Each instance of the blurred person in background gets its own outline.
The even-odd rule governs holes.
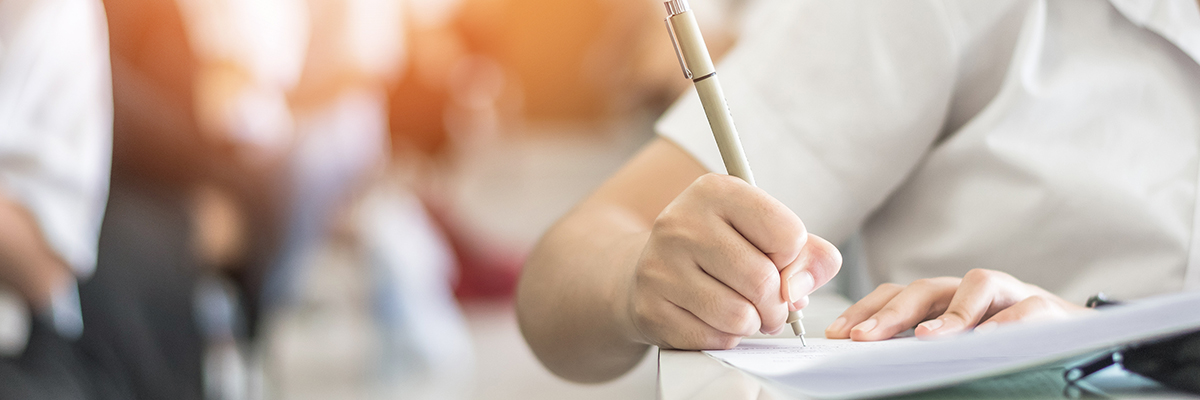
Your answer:
[[[281,311],[294,305],[303,280],[321,279],[322,271],[313,271],[314,245],[340,239],[329,235],[332,229],[341,232],[355,254],[354,262],[367,268],[354,270],[366,285],[368,340],[364,340],[341,358],[354,357],[374,378],[361,382],[368,391],[386,395],[400,390],[415,398],[457,397],[468,387],[460,384],[471,372],[471,350],[465,323],[451,292],[456,263],[437,225],[428,217],[423,202],[412,193],[413,164],[401,157],[390,158],[390,147],[387,87],[406,71],[410,48],[406,29],[415,9],[429,8],[431,1],[359,0],[314,0],[306,2],[311,29],[303,71],[294,90],[289,92],[289,102],[298,124],[290,161],[293,207],[283,255],[274,268],[276,280],[266,283],[280,285]],[[282,376],[296,390],[304,390],[300,375]],[[353,327],[352,315],[335,316]],[[319,371],[318,364],[295,371]],[[331,335],[342,330],[322,328]]]
[[[370,390],[415,389],[431,379],[444,383],[470,369],[470,350],[465,325],[449,291],[455,261],[419,201],[408,191],[403,162],[390,168],[386,86],[402,71],[406,52],[403,30],[408,2],[393,0],[227,1],[180,1],[199,60],[198,84],[201,125],[235,143],[239,156],[248,160],[272,160],[278,164],[282,198],[279,251],[266,265],[257,310],[264,337],[251,355],[264,368],[267,390],[283,396],[337,387],[347,382],[327,379],[331,365],[342,365],[351,371],[369,371],[374,378],[356,382]],[[322,255],[330,248],[350,248],[354,262],[367,268],[330,265]],[[357,281],[365,293],[349,292],[328,282],[347,278]],[[311,324],[316,318],[333,318],[337,324]],[[338,313],[313,313],[318,307],[330,307]],[[461,390],[461,384],[441,387]],[[364,295],[368,303],[354,303]],[[215,367],[209,376],[223,373]],[[342,349],[337,355],[325,349]]]
[[[123,382],[112,379],[115,370],[97,358],[95,349],[79,345],[80,336],[102,328],[83,323],[78,283],[97,276],[97,242],[107,194],[112,135],[112,103],[104,13],[100,1],[82,0],[0,0],[0,383],[0,398],[40,399],[131,398]]]
[[[199,64],[178,5],[172,0],[105,0],[109,24],[114,92],[114,131],[112,189],[101,233],[97,276],[82,287],[85,321],[94,325],[84,336],[84,343],[99,349],[104,364],[118,366],[122,378],[138,398],[200,398],[204,396],[203,365],[210,336],[235,329],[235,316],[215,322],[200,296],[210,280],[233,282],[228,290],[250,307],[225,312],[232,315],[253,315],[264,265],[272,257],[279,224],[277,185],[271,163],[257,159],[251,162],[237,154],[237,144],[199,124],[196,88]],[[226,242],[244,253],[214,249],[212,229],[234,232],[240,236]],[[249,220],[230,228],[233,210],[240,210]]]

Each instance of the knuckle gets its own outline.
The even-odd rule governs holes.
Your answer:
[[[645,302],[636,302],[632,307],[631,316],[635,329],[644,337],[648,340],[657,342],[661,332],[660,326],[663,319],[651,310]]]
[[[652,231],[661,235],[668,235],[678,230],[681,224],[685,219],[681,218],[675,210],[675,208],[667,208],[655,217],[652,226]]]
[[[781,297],[780,277],[773,267],[768,271],[764,268],[757,268],[752,273],[754,276],[752,282],[757,282],[749,288],[746,294],[747,299],[756,305],[766,304]]]
[[[654,311],[653,313],[654,308],[644,296],[637,296],[633,301],[631,306],[634,322],[640,326],[650,326],[660,320]]]
[[[930,281],[933,284],[939,287],[954,287],[959,285],[961,281],[961,278],[952,277],[939,277],[935,278],[931,278]]]
[[[713,173],[707,173],[696,179],[694,184],[699,190],[707,192],[708,191],[720,192],[728,189],[733,182],[730,181],[731,176],[723,174]]]
[[[651,334],[655,333],[654,324],[657,320],[651,316],[635,312],[633,319],[635,328],[643,335]]]
[[[942,276],[936,277],[930,277],[929,281],[930,285],[939,287],[946,286],[953,286],[958,285],[959,281],[958,277]]]
[[[779,313],[774,313],[768,316],[767,319],[763,320],[762,327],[765,331],[770,331],[782,327],[786,324],[787,316],[786,312],[777,312]]]
[[[699,239],[695,230],[691,228],[682,218],[676,218],[671,216],[661,215],[655,220],[652,230],[652,234],[656,243],[666,248],[689,248],[691,244],[697,243]]]
[[[663,227],[658,230],[656,240],[665,250],[687,248],[688,244],[692,243],[694,240],[691,235],[686,230],[680,229],[675,229],[675,227]]]
[[[987,277],[990,272],[989,270],[976,268],[970,270],[964,274],[964,279],[983,279],[987,278]]]
[[[674,212],[672,208],[666,208],[656,216],[652,224],[652,231],[657,232],[663,231],[669,228],[673,224]]]
[[[934,278],[923,278],[912,282],[909,286],[910,287],[925,289],[934,287],[938,286]]]
[[[657,287],[664,283],[673,281],[672,274],[666,271],[667,269],[663,262],[656,260],[646,260],[641,263],[634,273],[634,282],[637,287]]]
[[[1043,307],[1047,307],[1056,303],[1051,299],[1043,295],[1038,294],[1036,295],[1032,295],[1024,299],[1023,302],[1030,303],[1028,304],[1032,306]]]
[[[667,205],[655,218],[651,227],[653,232],[661,234],[664,233],[686,232],[699,226],[703,226],[701,222],[697,222],[697,214],[702,212],[703,208],[682,199],[679,199]]]
[[[1003,273],[993,270],[979,268],[975,268],[968,271],[964,276],[965,280],[977,281],[986,283],[995,282],[1003,276]]]
[[[734,332],[730,333],[743,333],[749,331],[753,331],[757,322],[757,312],[755,308],[747,304],[743,304],[730,309],[724,319],[728,326],[723,327]]]
[[[875,290],[881,292],[896,292],[902,290],[904,286],[897,284],[888,282],[890,283],[884,283],[879,285]]]
[[[958,281],[956,278],[944,277],[937,277],[935,278],[923,278],[912,282],[906,289],[917,290],[932,293],[938,293],[958,285]]]

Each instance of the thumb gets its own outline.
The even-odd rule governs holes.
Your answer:
[[[807,240],[796,260],[781,270],[782,284],[782,297],[789,303],[789,310],[793,311],[803,307],[802,298],[808,295],[813,291],[827,283],[838,273],[842,264],[842,257],[839,250],[828,241],[809,232]]]

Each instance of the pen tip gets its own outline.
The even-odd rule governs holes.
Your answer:
[[[805,339],[803,335],[800,336],[800,337],[802,344],[803,347],[807,347],[807,345]]]

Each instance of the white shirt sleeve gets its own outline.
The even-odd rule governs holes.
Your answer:
[[[102,5],[99,0],[0,0],[0,192],[26,207],[37,221],[49,246],[82,277],[90,275],[95,266],[99,231],[108,193],[112,135],[112,95],[106,23]]]
[[[764,18],[748,23],[738,46],[717,69],[757,183],[796,212],[811,231],[837,243],[851,234],[905,179],[939,137],[953,96],[959,52],[944,4],[934,1],[838,1],[778,1]],[[712,171],[725,171],[694,89],[685,94],[657,124],[657,133],[681,146]]]

